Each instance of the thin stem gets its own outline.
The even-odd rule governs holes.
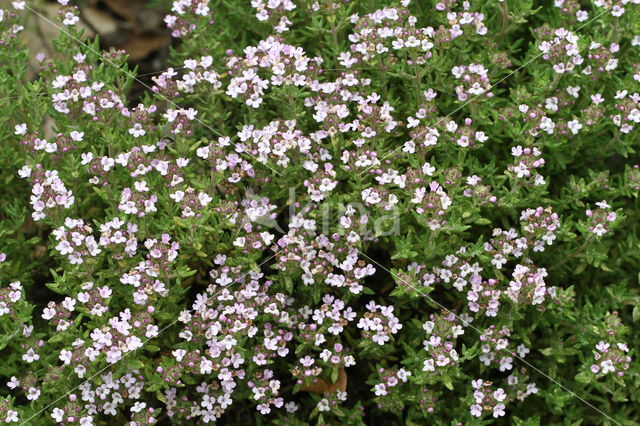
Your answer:
[[[509,19],[509,14],[507,0],[500,2],[500,8],[502,19],[502,24],[500,33],[498,34],[498,38],[503,39],[506,34],[508,30],[509,24],[508,25]]]
[[[588,247],[591,240],[590,236],[588,236],[580,247],[572,253],[566,256],[560,261],[555,264],[548,269],[551,270],[555,269],[564,264],[576,256],[581,253]]]

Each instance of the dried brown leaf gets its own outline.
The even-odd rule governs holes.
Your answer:
[[[130,55],[131,60],[136,61],[144,58],[154,51],[167,46],[170,42],[170,38],[168,34],[142,34],[132,38],[121,47]]]
[[[302,391],[312,392],[319,394],[332,393],[338,391],[345,392],[347,385],[347,376],[344,367],[339,368],[338,381],[335,383],[328,382],[321,378],[316,378],[308,385],[300,387]]]

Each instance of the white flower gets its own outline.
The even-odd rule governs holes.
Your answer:
[[[31,363],[40,359],[40,356],[35,352],[33,348],[29,348],[27,352],[23,355],[22,356],[22,360],[28,363]]]
[[[5,420],[6,423],[19,422],[18,412],[14,410],[9,410],[11,409],[7,410]]]
[[[70,364],[72,357],[72,352],[71,352],[67,350],[63,350],[60,352],[59,359],[66,365]]]
[[[48,308],[44,308],[43,311],[42,318],[46,320],[50,320],[51,319],[55,316],[56,312],[54,308],[46,307]]]
[[[20,384],[19,380],[14,376],[12,376],[10,380],[7,384],[7,385],[10,389],[14,389],[18,387]]]
[[[581,10],[580,10],[576,12],[576,18],[578,22],[582,22],[586,21],[589,17],[589,16],[588,12]]]
[[[203,192],[201,192],[200,194],[199,192],[198,198],[202,206],[206,206],[212,201],[212,197],[207,194]]]
[[[513,359],[510,357],[505,357],[500,359],[500,363],[499,370],[502,371],[508,371],[512,369],[513,368],[512,363]]]
[[[85,153],[82,153],[81,156],[81,163],[82,165],[86,165],[90,163],[93,159],[94,158],[93,153],[89,152]]]
[[[476,417],[480,417],[482,414],[482,408],[480,405],[476,404],[470,406],[470,412],[472,416]]]
[[[592,231],[595,235],[600,236],[601,236],[607,233],[608,232],[606,228],[601,224],[600,223],[596,225]]]
[[[382,346],[383,345],[388,341],[390,340],[390,337],[385,333],[381,331],[378,332],[372,336],[372,341]]]
[[[388,392],[387,392],[385,384],[381,383],[374,385],[374,387],[376,396],[382,396],[387,395]]]
[[[130,134],[136,138],[143,136],[147,133],[146,132],[142,127],[143,126],[139,123],[135,123],[133,127],[128,130],[129,134]]]
[[[79,142],[83,140],[84,132],[72,131],[70,134],[71,139],[77,142]]]
[[[617,343],[618,348],[623,351],[625,352],[629,352],[629,348],[628,348],[627,344],[621,343]]]
[[[506,395],[503,389],[502,388],[498,388],[493,394],[494,399],[495,399],[500,402],[504,401],[506,399]]]
[[[522,358],[524,358],[529,352],[530,354],[530,349],[525,346],[524,344],[520,344],[517,348],[518,355]]]
[[[138,401],[130,408],[131,412],[136,413],[140,412],[141,411],[146,407],[146,403]]]
[[[79,17],[75,15],[71,12],[68,12],[64,15],[63,24],[67,26],[72,26],[79,22]]]
[[[431,372],[435,371],[435,367],[434,360],[432,359],[427,359],[429,360],[425,360],[423,366],[423,371],[427,371]]]
[[[530,172],[528,168],[525,163],[521,162],[513,169],[518,178],[528,177],[530,176]]]
[[[275,237],[274,235],[269,233],[270,232],[262,232],[261,231],[260,236],[264,242],[265,245],[270,245],[272,241],[273,241]]]
[[[397,376],[401,381],[406,382],[411,375],[412,375],[411,372],[404,369],[399,369],[397,373]]]
[[[321,400],[320,401],[317,405],[318,410],[322,412],[325,412],[330,410],[329,402],[326,398]]]
[[[158,326],[149,324],[146,329],[145,337],[150,338],[156,337],[158,334]]]
[[[30,177],[31,173],[31,169],[30,167],[25,165],[20,169],[19,169],[18,173],[19,177],[23,178],[27,178]]]
[[[414,198],[412,199],[411,200],[412,203],[420,203],[424,197],[426,193],[426,188],[422,187],[420,188],[415,189],[414,194]]]
[[[28,400],[33,401],[38,399],[41,393],[39,389],[32,387],[30,387],[28,391],[27,398]]]
[[[489,139],[484,132],[480,131],[479,131],[475,133],[475,137],[477,141],[482,143],[487,141]]]
[[[147,182],[144,180],[140,180],[142,181],[138,181],[134,182],[134,186],[137,192],[147,192],[149,191],[149,187],[147,186]]]
[[[177,362],[181,362],[183,358],[186,354],[186,350],[182,349],[179,349],[172,351],[172,353],[176,359]]]
[[[371,188],[366,188],[368,189],[363,190],[361,195],[362,195],[363,202],[364,201],[370,204],[377,204],[381,202],[382,200],[380,196],[375,190]]]
[[[26,123],[22,123],[22,124],[15,125],[15,134],[18,135],[25,135],[27,131],[27,127]]]
[[[58,408],[54,408],[52,413],[51,416],[57,423],[62,422],[62,421],[64,417],[65,413],[62,409]]]
[[[567,123],[568,127],[572,133],[574,135],[578,133],[581,128],[582,130],[583,125],[577,120],[572,120]]]
[[[429,162],[426,162],[422,167],[422,171],[425,175],[429,176],[433,176],[433,174],[436,170],[436,168],[432,166],[431,165]]]
[[[615,370],[615,368],[612,361],[610,360],[606,360],[601,363],[600,366],[602,368],[602,372],[603,374],[607,374],[609,372],[614,372]]]

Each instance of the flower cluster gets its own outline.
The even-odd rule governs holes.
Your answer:
[[[492,257],[491,262],[497,269],[502,269],[509,259],[509,257],[521,257],[526,249],[528,248],[528,240],[524,237],[519,238],[517,232],[513,227],[506,231],[500,228],[495,228],[492,233],[492,237],[489,241],[484,243],[484,248],[486,252],[490,253]]]
[[[484,330],[480,338],[482,355],[478,359],[486,366],[497,365],[500,371],[510,371],[513,367],[513,352],[509,349],[510,343],[511,330],[507,327],[503,327],[499,329],[494,325],[492,325]],[[520,358],[524,358],[530,350],[523,345],[519,345],[517,349]]]
[[[52,233],[57,243],[55,249],[63,256],[67,257],[71,264],[82,264],[89,257],[94,257],[101,253],[101,249],[92,234],[93,230],[90,226],[86,225],[82,219],[76,219],[66,218],[63,226],[55,229]]]
[[[7,315],[11,317],[15,317],[15,312],[13,306],[15,304],[22,298],[23,293],[23,287],[20,281],[15,281],[10,284],[9,287],[4,287],[0,288],[0,317]]]
[[[133,256],[137,253],[138,242],[136,235],[138,228],[137,224],[124,222],[121,218],[116,217],[111,220],[106,222],[100,226],[100,230],[101,234],[99,240],[99,245],[104,248],[113,252],[114,259],[123,259],[122,250],[129,257]]]
[[[343,288],[348,288],[351,293],[358,294],[362,292],[363,288],[362,282],[366,277],[374,274],[376,270],[374,266],[360,259],[357,248],[363,239],[358,224],[351,218],[356,211],[352,208],[348,210],[340,221],[344,236],[337,232],[329,236],[316,233],[316,221],[312,219],[306,219],[301,215],[297,215],[290,221],[288,233],[278,240],[275,249],[279,270],[286,271],[300,271],[303,284],[310,285],[316,282],[324,282],[332,287]],[[367,223],[367,218],[362,216],[360,224]]]
[[[70,74],[66,75],[57,74],[51,83],[52,89],[57,90],[52,95],[53,105],[56,111],[63,114],[74,115],[84,114],[97,119],[110,117],[109,112],[121,110],[124,106],[121,97],[104,83],[99,81],[92,81],[93,67],[85,62],[86,56],[78,53],[75,58],[76,64]]]
[[[524,148],[519,145],[512,148],[511,153],[515,158],[515,162],[509,165],[507,170],[517,179],[522,179],[526,184],[539,186],[545,184],[545,178],[536,170],[544,166],[545,161],[539,148],[535,147],[533,149],[529,148]]]
[[[289,30],[289,26],[293,23],[287,18],[287,13],[296,9],[296,4],[291,0],[271,0],[266,2],[263,0],[252,0],[251,6],[257,10],[255,17],[260,21],[267,21],[273,25],[274,29],[277,33],[282,33]]]
[[[339,58],[343,66],[350,68],[355,64],[363,65],[372,62],[376,57],[384,55],[394,57],[396,52],[404,52],[410,59],[407,63],[423,65],[431,57],[432,41],[434,34],[433,28],[429,27],[423,28],[416,28],[417,17],[411,15],[408,9],[404,7],[384,7],[362,17],[355,15],[351,16],[351,21],[354,25],[354,33],[349,34],[350,50],[340,53]]]
[[[373,387],[372,391],[376,397],[375,399],[379,408],[384,411],[401,411],[402,406],[397,405],[394,398],[392,398],[392,394],[399,394],[402,390],[402,385],[408,382],[411,372],[402,368],[398,369],[392,368],[380,368],[377,373],[377,382]]]
[[[474,403],[470,407],[470,412],[473,417],[482,417],[485,415],[490,414],[495,418],[501,417],[505,415],[506,406],[504,403],[507,397],[507,395],[503,388],[495,388],[491,382],[484,381],[480,379],[472,380],[473,396]]]
[[[455,90],[459,101],[467,101],[470,97],[474,98],[484,94],[488,97],[494,96],[490,91],[492,86],[488,77],[488,70],[481,64],[473,64],[452,67],[451,72],[457,80],[460,80],[461,84],[456,86]]]
[[[181,212],[183,218],[193,217],[200,218],[202,215],[201,211],[213,200],[207,193],[203,192],[196,193],[195,189],[191,187],[187,187],[184,191],[178,190],[170,195],[170,198],[180,205]]]
[[[597,209],[593,210],[589,209],[586,210],[586,215],[588,218],[588,230],[599,238],[609,232],[613,223],[617,218],[616,212],[612,211],[610,205],[604,200],[596,203]]]
[[[64,183],[59,176],[58,171],[54,170],[46,170],[39,163],[34,167],[24,166],[19,172],[21,177],[30,180],[32,186],[30,199],[33,209],[32,216],[34,220],[41,220],[47,217],[50,211],[54,211],[64,208],[69,208],[74,204],[75,198],[72,191],[67,189]]]
[[[245,57],[231,56],[227,61],[226,66],[229,70],[230,79],[225,93],[235,99],[240,97],[249,107],[258,108],[262,104],[265,91],[269,86],[286,86],[303,87],[308,85],[314,75],[319,72],[319,68],[323,61],[321,57],[309,58],[301,47],[297,47],[284,43],[278,38],[272,36],[250,49],[245,49]],[[261,70],[268,74],[268,78],[261,78]]]
[[[626,369],[627,371],[632,358],[628,355],[629,351],[627,344],[623,343],[617,343],[614,345],[601,341],[595,346],[594,357],[596,363],[592,364],[590,368],[593,373],[599,376],[603,376],[609,373],[614,373],[620,377],[624,376]]]
[[[542,58],[553,63],[553,70],[558,74],[571,73],[577,65],[581,65],[585,59],[579,53],[578,37],[575,33],[564,28],[553,29],[546,27],[542,27],[535,30],[541,41],[538,49],[542,54]]]
[[[503,291],[498,289],[498,281],[494,279],[483,280],[480,275],[474,275],[471,279],[471,287],[467,294],[468,305],[471,312],[477,313],[483,311],[486,316],[493,317],[497,316],[500,304],[500,299]]]
[[[182,74],[181,80],[173,80],[178,74],[173,68],[169,68],[158,76],[151,77],[155,85],[152,90],[156,93],[171,97],[176,97],[183,93],[193,93],[203,85],[199,83],[205,82],[209,84],[208,88],[215,90],[221,89],[222,85],[219,73],[213,69],[213,60],[212,56],[202,56],[200,60],[188,59],[184,61],[183,69],[190,70]]]
[[[413,204],[416,204],[415,211],[420,215],[424,216],[428,227],[433,231],[441,228],[446,224],[445,211],[452,205],[452,200],[442,186],[437,182],[431,181],[428,186],[420,186],[413,190],[414,197],[409,201]]]
[[[505,294],[515,303],[523,305],[538,305],[543,303],[547,297],[554,297],[556,292],[555,288],[546,286],[544,279],[548,276],[546,269],[542,268],[537,268],[532,265],[523,265],[517,264],[513,272],[513,278],[509,283],[509,287]]]
[[[187,36],[197,29],[197,24],[203,21],[210,24],[208,18],[211,11],[209,7],[209,0],[174,0],[171,11],[175,14],[169,14],[165,16],[164,21],[170,30],[172,36],[177,38]]]
[[[552,207],[543,208],[542,206],[535,209],[526,209],[521,212],[520,220],[522,224],[522,230],[527,240],[527,244],[533,247],[533,251],[537,252],[541,252],[545,250],[545,245],[551,245],[555,239],[560,223],[558,214],[553,212]]]
[[[258,411],[262,414],[267,414],[271,412],[270,406],[272,405],[276,408],[281,408],[285,400],[277,395],[281,385],[280,381],[273,379],[273,371],[266,368],[263,372],[259,373],[255,376],[255,379],[248,382],[249,387],[253,393],[253,398],[259,403],[257,407]]]
[[[24,25],[21,25],[22,21],[18,13],[19,10],[24,8],[24,2],[13,2],[14,4],[14,10],[8,9],[0,9],[0,24],[2,25],[0,28],[0,48],[12,46],[19,35],[24,29]],[[21,7],[16,7],[15,5],[22,3]],[[13,415],[7,417],[12,419]],[[18,421],[16,415],[16,419],[11,421]]]
[[[394,307],[390,306],[386,307],[381,305],[377,305],[374,301],[370,301],[366,307],[369,312],[365,313],[360,319],[357,324],[358,328],[362,329],[362,336],[367,339],[372,339],[370,340],[379,345],[383,345],[391,339],[392,335],[397,334],[399,330],[403,327],[398,318],[393,313]]]
[[[158,197],[154,194],[149,194],[150,190],[147,184],[146,180],[142,180],[134,182],[134,189],[128,188],[123,188],[120,198],[118,209],[126,214],[142,217],[157,211],[156,204]]]
[[[529,377],[526,373],[526,368],[522,368],[516,371],[515,371],[507,377],[507,387],[508,400],[512,400],[515,396],[515,400],[522,401],[531,395],[538,394],[539,390],[536,384],[532,382],[529,382]]]
[[[58,152],[60,154],[64,154],[70,151],[77,149],[76,143],[83,140],[84,132],[71,131],[69,136],[65,136],[61,133],[58,133],[54,142],[50,142],[45,139],[39,138],[38,132],[31,134],[27,134],[27,127],[26,122],[15,126],[15,134],[26,137],[21,142],[21,144],[27,147],[33,153],[39,151],[43,151],[49,154]]]
[[[640,94],[636,93],[630,94],[625,90],[617,93],[615,98],[617,101],[614,105],[616,114],[612,114],[611,118],[614,124],[619,128],[621,133],[630,133],[634,128],[636,124],[640,123]]]
[[[424,360],[422,370],[428,372],[435,372],[442,373],[445,368],[454,368],[459,360],[459,356],[455,348],[455,343],[458,337],[464,334],[463,326],[459,324],[460,320],[454,313],[444,311],[436,315],[432,314],[429,320],[423,324],[423,329],[426,334],[426,340],[423,341],[424,348],[427,353],[427,359]]]
[[[208,161],[211,171],[217,176],[223,176],[224,180],[218,184],[223,192],[235,192],[235,185],[244,179],[255,178],[256,172],[253,167],[252,163],[244,159],[237,153],[231,153],[227,152],[230,145],[230,137],[220,137],[216,142],[208,144],[207,146],[199,147],[196,152],[198,157],[204,160]]]
[[[452,120],[446,123],[445,129],[446,129],[445,135],[448,135],[450,141],[455,143],[462,148],[468,148],[466,147],[476,148],[489,139],[485,132],[481,131],[477,131],[471,127],[473,120],[467,117],[464,121],[462,126],[459,126],[456,122]]]

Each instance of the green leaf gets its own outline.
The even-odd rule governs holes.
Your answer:
[[[452,378],[447,374],[443,376],[443,383],[449,390],[453,390]]]
[[[339,373],[337,368],[333,368],[331,374],[331,382],[333,383],[337,383],[339,375]]]
[[[517,417],[513,417],[513,423],[518,426],[539,426],[541,421],[540,417],[538,416],[534,416],[527,419],[521,419]]]
[[[143,369],[145,365],[142,361],[138,359],[132,358],[131,359],[127,358],[126,365],[131,369],[141,370]]]
[[[635,305],[632,311],[632,319],[635,323],[636,322],[639,320],[640,320],[640,305]]]
[[[66,336],[66,333],[55,333],[48,341],[48,343],[58,343],[64,340]]]
[[[595,377],[593,373],[589,371],[582,371],[575,376],[575,380],[580,383],[588,383],[592,382]]]

